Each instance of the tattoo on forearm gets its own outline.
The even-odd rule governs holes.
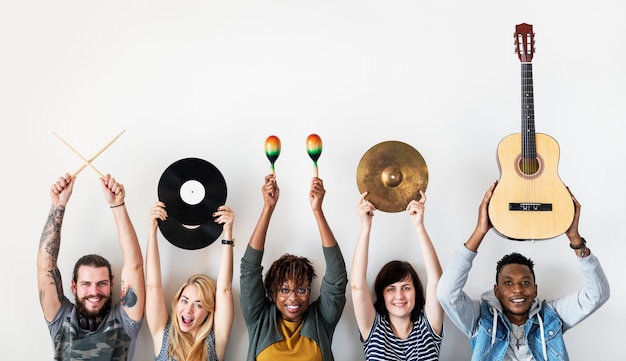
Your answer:
[[[59,206],[51,210],[48,216],[48,219],[44,227],[40,241],[40,250],[43,246],[50,256],[53,263],[56,264],[60,246],[60,232],[65,210],[65,206]]]
[[[50,262],[48,274],[56,288],[58,297],[60,302],[62,301],[63,293],[63,289],[60,271],[57,266],[57,262],[60,246],[60,237],[61,227],[65,210],[64,206],[52,208],[49,214],[41,236],[39,247],[40,252],[45,251],[49,257]],[[43,300],[44,295],[44,291],[40,289],[40,301]]]

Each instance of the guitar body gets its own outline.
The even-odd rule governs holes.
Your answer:
[[[520,150],[522,146],[522,135],[518,133],[507,136],[499,143],[497,153],[498,165],[500,169],[500,179],[491,197],[488,209],[490,220],[495,230],[501,235],[507,238],[517,240],[537,240],[553,238],[564,233],[572,223],[575,209],[573,201],[569,192],[558,175],[558,166],[560,151],[557,141],[548,135],[539,133],[535,134],[536,148],[536,169],[531,174],[521,166],[523,161]]]

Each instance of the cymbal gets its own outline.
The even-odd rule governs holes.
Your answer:
[[[385,141],[372,147],[362,156],[357,169],[357,184],[360,193],[368,192],[366,198],[379,210],[387,212],[398,212],[403,211],[411,200],[417,200],[421,198],[419,190],[426,191],[428,183],[428,169],[425,161],[421,154],[413,147],[405,143],[397,141]]]

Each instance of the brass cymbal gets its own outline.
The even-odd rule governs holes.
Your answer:
[[[428,183],[428,168],[422,155],[413,147],[405,143],[397,141],[385,141],[370,148],[362,157],[358,165],[356,177],[359,193],[368,192],[366,198],[379,210],[387,212],[397,212],[404,211],[411,200],[417,200],[421,198],[419,190],[426,191]]]

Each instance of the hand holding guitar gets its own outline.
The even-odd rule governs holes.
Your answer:
[[[567,189],[570,195],[574,205],[575,211],[572,223],[568,229],[565,233],[568,238],[570,243],[570,247],[574,250],[577,255],[584,258],[590,254],[590,250],[586,246],[586,242],[583,237],[581,237],[578,229],[581,210],[581,205],[568,187]]]
[[[482,200],[479,208],[478,219],[476,227],[469,239],[465,244],[466,248],[472,251],[477,252],[478,248],[487,232],[493,227],[489,217],[488,208],[489,203],[498,182],[496,180],[490,187],[485,194]]]

